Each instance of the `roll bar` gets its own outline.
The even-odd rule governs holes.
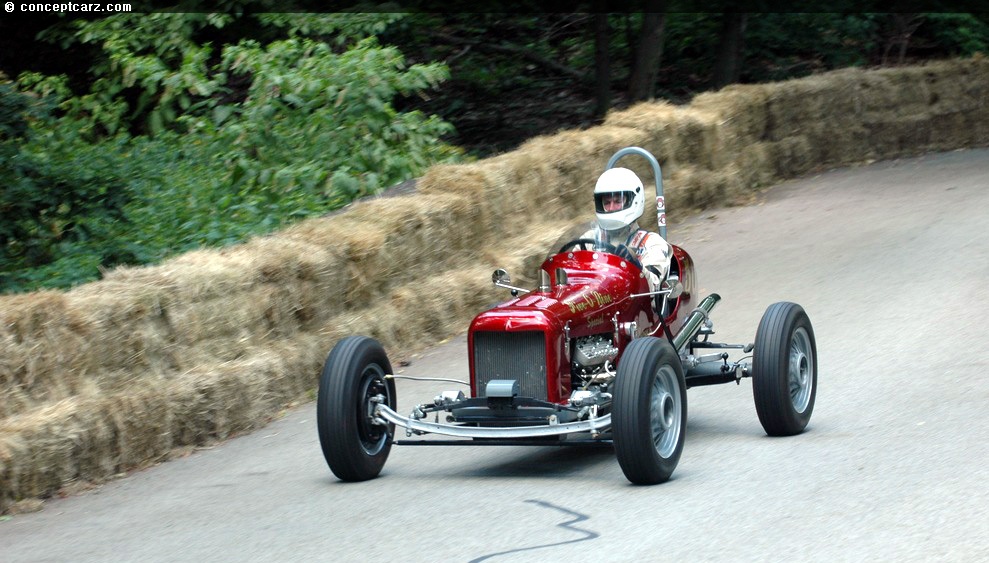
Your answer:
[[[665,200],[664,196],[662,178],[661,168],[656,158],[648,151],[640,147],[630,146],[622,149],[616,152],[609,160],[606,167],[606,170],[613,168],[619,159],[630,154],[636,154],[645,158],[651,165],[654,173],[656,189],[657,221],[659,229],[659,234],[667,240],[666,215]]]

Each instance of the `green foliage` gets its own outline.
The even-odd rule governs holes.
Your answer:
[[[272,199],[296,199],[292,192],[326,197],[341,196],[347,200],[380,190],[394,182],[412,176],[432,162],[454,156],[457,152],[435,140],[452,129],[437,118],[427,118],[418,112],[399,114],[389,103],[397,94],[405,95],[430,88],[447,78],[446,68],[440,65],[414,65],[405,69],[402,54],[393,48],[381,48],[373,37],[364,39],[338,55],[325,43],[299,38],[274,42],[263,48],[252,40],[224,49],[222,67],[232,73],[247,73],[253,77],[246,100],[237,108],[230,108],[226,123],[218,133],[231,150],[227,154],[233,182],[250,190],[271,191]],[[198,121],[193,126],[212,136],[211,123]],[[321,165],[325,162],[337,163],[331,171]]]
[[[0,287],[13,289],[70,282],[80,275],[92,277],[100,268],[133,261],[120,241],[109,235],[122,218],[129,195],[124,180],[116,172],[119,157],[120,139],[111,139],[99,145],[92,145],[81,139],[78,130],[68,126],[54,127],[45,104],[15,90],[8,84],[1,84],[0,92],[0,175],[5,181],[0,196]],[[72,255],[83,256],[84,267],[67,258]]]
[[[276,206],[259,208],[245,198],[228,180],[217,145],[200,135],[182,135],[166,132],[153,139],[143,137],[135,138],[128,144],[124,169],[130,179],[129,186],[132,198],[125,210],[128,223],[126,236],[139,263],[154,263],[171,255],[203,246],[217,246],[237,242],[252,234],[266,232],[279,225],[286,213]]]
[[[208,26],[221,27],[230,22],[230,15],[155,13],[151,14],[119,14],[98,20],[75,20],[68,25],[68,31],[61,29],[44,34],[51,40],[60,42],[64,49],[77,44],[99,45],[103,54],[89,70],[94,79],[88,92],[80,96],[67,98],[62,106],[71,118],[90,124],[88,133],[94,141],[102,134],[113,134],[130,128],[133,121],[140,120],[151,133],[158,133],[192,103],[192,96],[208,96],[217,90],[217,82],[208,76],[206,62],[210,54],[210,45],[197,45],[192,38],[193,34]]]
[[[773,81],[802,76],[818,71],[867,64],[879,49],[878,31],[881,23],[871,14],[809,13],[760,13],[750,14],[746,34],[746,55],[747,61],[745,79],[750,82]]]
[[[28,119],[40,113],[30,97],[20,93],[7,81],[1,81],[0,86],[0,141],[18,140],[23,139],[28,130]],[[0,81],[4,77],[0,75]]]
[[[312,36],[324,38],[330,43],[339,46],[350,44],[365,38],[382,34],[392,25],[404,18],[406,14],[396,13],[335,13],[312,15],[314,14],[285,13],[264,13],[257,16],[262,25],[286,30],[290,37],[303,36]]]
[[[919,31],[930,38],[929,42],[940,46],[953,55],[971,55],[977,53],[989,54],[989,21],[979,18],[972,14],[956,13],[930,13],[924,14],[925,20],[923,26]]]
[[[3,223],[0,242],[0,289],[8,291],[44,287],[64,287],[98,277],[100,269],[124,263],[147,264],[199,246],[230,244],[304,217],[318,215],[422,173],[433,162],[459,159],[462,151],[440,140],[453,129],[440,119],[417,111],[399,112],[392,105],[393,98],[418,94],[449,78],[445,65],[407,64],[398,48],[381,46],[372,35],[402,17],[398,14],[260,14],[258,20],[268,33],[279,28],[283,37],[266,42],[244,38],[216,49],[201,37],[230,27],[234,17],[205,14],[122,14],[99,20],[73,23],[71,37],[61,36],[61,41],[101,44],[105,56],[93,66],[90,90],[74,96],[64,78],[25,73],[18,82],[27,95],[7,86],[0,101],[0,128],[5,135],[0,156],[0,170],[11,179],[0,200]],[[43,99],[56,113],[30,117]]]

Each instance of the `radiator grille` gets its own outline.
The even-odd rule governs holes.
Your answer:
[[[506,332],[493,332],[479,331],[474,334],[474,365],[478,396],[485,397],[485,388],[488,382],[495,379],[513,379],[519,381],[521,395],[547,401],[546,363],[544,334],[540,331]]]

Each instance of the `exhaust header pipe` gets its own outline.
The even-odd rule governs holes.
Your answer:
[[[678,353],[692,340],[693,340],[701,329],[704,323],[708,318],[711,311],[721,298],[717,293],[713,293],[702,300],[698,307],[692,311],[684,323],[680,331],[674,336],[673,341],[674,346]]]

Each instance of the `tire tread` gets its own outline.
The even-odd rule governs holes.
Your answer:
[[[343,481],[362,481],[374,478],[378,475],[390,451],[390,442],[378,454],[370,455],[362,449],[356,426],[355,398],[360,384],[360,374],[367,365],[375,362],[386,374],[391,372],[391,366],[380,343],[368,337],[352,336],[343,339],[333,348],[326,361],[321,375],[317,399],[317,426],[321,446],[325,460],[334,474]],[[395,392],[391,387],[391,399],[394,404]]]
[[[619,463],[627,479],[633,483],[648,485],[661,483],[668,480],[678,463],[685,440],[687,411],[686,387],[680,360],[672,346],[664,340],[653,337],[644,337],[631,341],[620,360],[618,375],[615,382],[612,415],[613,442]],[[670,363],[676,372],[682,401],[681,432],[678,446],[670,458],[664,459],[660,457],[653,444],[652,429],[649,423],[650,397],[653,375],[663,361]]]
[[[769,306],[764,314],[757,329],[753,359],[753,396],[759,421],[769,436],[789,436],[803,432],[812,413],[817,390],[817,356],[813,330],[808,316],[800,305],[788,302],[778,302]],[[797,413],[793,407],[788,385],[788,358],[791,335],[796,328],[801,326],[807,330],[813,353],[813,386],[810,402],[804,413]]]

